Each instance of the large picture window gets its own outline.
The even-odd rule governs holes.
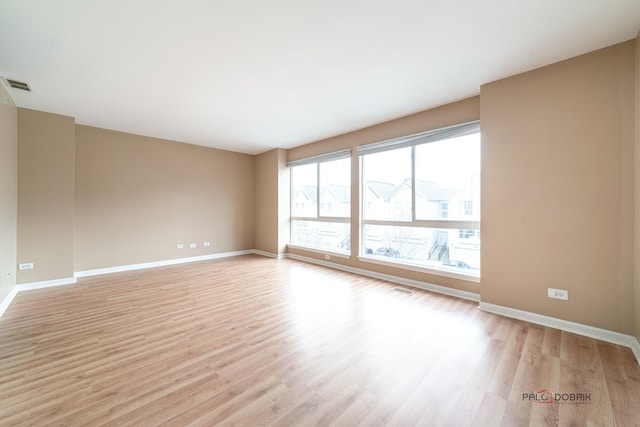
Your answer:
[[[480,271],[480,132],[479,123],[475,122],[394,140],[358,147],[361,163],[361,184],[362,204],[360,256],[366,260],[392,263],[479,277]]]
[[[351,168],[350,149],[310,159],[306,159],[289,163],[291,170],[291,245],[348,254],[350,250]]]

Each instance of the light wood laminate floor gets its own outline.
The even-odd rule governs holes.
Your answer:
[[[640,426],[640,367],[628,348],[479,311],[476,303],[414,289],[407,293],[396,290],[407,287],[295,261],[246,256],[234,258],[80,279],[77,284],[19,293],[0,321],[0,425],[122,425],[141,426],[162,425],[397,426],[587,426]],[[560,394],[589,394],[579,402],[536,403],[522,396],[543,390]]]

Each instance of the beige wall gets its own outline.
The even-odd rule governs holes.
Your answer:
[[[287,167],[287,150],[278,149],[278,157],[277,161],[278,173],[278,203],[279,207],[278,222],[277,226],[279,231],[278,236],[278,254],[284,254],[287,249],[287,245],[290,239],[290,199],[291,195],[290,182],[290,171]]]
[[[289,171],[286,166],[287,151],[282,149],[276,149],[256,155],[255,187],[256,196],[255,249],[267,252],[273,255],[279,255],[285,253],[289,232],[289,200],[290,196],[289,181]]]
[[[278,235],[279,231],[278,224],[279,211],[278,182],[278,149],[274,149],[261,154],[257,155],[255,159],[255,193],[256,197],[255,208],[255,249],[274,254],[278,254]]]
[[[16,250],[17,234],[17,109],[4,87],[0,83],[0,303],[16,284],[16,276],[17,254]]]
[[[635,335],[640,341],[640,31],[635,40],[635,170],[635,264]]]
[[[18,263],[34,262],[34,269],[18,271],[17,283],[25,283],[73,277],[74,168],[75,132],[74,119],[70,117],[24,109],[18,109],[18,204],[17,259]]]
[[[84,126],[76,126],[76,182],[75,267],[78,271],[252,249],[254,245],[254,156]],[[197,243],[197,249],[189,249],[189,243]],[[178,243],[185,244],[185,249],[176,249]],[[210,242],[210,247],[203,247],[203,242]]]
[[[550,316],[628,334],[634,334],[633,247],[634,243],[633,190],[634,117],[634,45],[631,41],[482,86],[481,91],[482,163],[482,301]],[[569,301],[552,300],[547,297],[547,287],[569,290]]]
[[[357,146],[452,125],[480,119],[480,101],[478,97],[469,99],[395,120],[371,127],[289,150],[288,155],[289,161],[349,148],[353,149]],[[333,257],[331,261],[336,263],[380,273],[389,274],[409,279],[437,284],[461,290],[478,293],[480,288],[477,283],[445,277],[437,276],[359,261],[356,255],[352,255],[350,259]],[[357,155],[352,155],[351,217],[357,219],[359,215],[359,163]],[[358,254],[359,246],[359,229],[357,220],[352,220],[351,225],[351,248],[353,254]],[[316,259],[323,260],[324,254],[292,248],[288,252]]]
[[[479,119],[479,108],[480,100],[478,96],[468,99],[390,121],[370,127],[298,147],[288,150],[288,160],[290,161],[355,147],[365,144],[376,142],[448,126]]]

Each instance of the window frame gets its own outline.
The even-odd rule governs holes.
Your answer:
[[[349,159],[349,203],[351,206],[351,165],[352,153],[350,149],[335,152],[289,162],[287,164],[290,170],[290,179],[293,185],[293,170],[297,166],[302,166],[311,164],[315,164],[316,168],[316,208],[315,217],[297,215],[293,215],[294,191],[295,193],[294,185],[290,186],[290,230],[291,240],[293,240],[293,230],[295,221],[319,222],[345,224],[351,225],[351,208],[347,216],[335,216],[321,215],[321,204],[320,200],[321,196],[320,188],[321,169],[320,164],[345,159]],[[289,241],[288,246],[305,250],[321,251],[323,253],[330,253],[336,256],[341,257],[350,258],[351,250],[328,249],[320,246],[306,245]],[[352,235],[349,231],[349,239]]]
[[[409,136],[358,147],[360,192],[359,239],[360,239],[358,259],[363,261],[454,278],[470,281],[479,282],[480,276],[480,271],[474,272],[452,271],[406,260],[388,259],[364,253],[365,243],[365,229],[366,225],[392,226],[446,230],[474,230],[479,239],[481,220],[469,219],[464,220],[443,218],[437,219],[418,219],[416,215],[417,206],[416,185],[416,147],[420,145],[473,134],[480,133],[479,120],[432,131],[425,132]],[[365,218],[364,200],[362,196],[366,186],[364,161],[367,155],[404,148],[411,147],[411,220],[377,220]],[[448,201],[448,208],[447,213],[451,207]]]

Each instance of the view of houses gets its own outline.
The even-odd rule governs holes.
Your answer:
[[[367,180],[363,190],[363,254],[388,258],[395,258],[421,265],[457,269],[480,269],[480,231],[471,224],[480,224],[480,183],[479,174],[472,174],[465,183],[457,188],[444,188],[437,183],[416,179],[415,204],[416,220],[469,221],[469,228],[429,228],[416,226],[415,221],[411,226],[392,224],[396,221],[412,221],[412,190],[411,181],[408,177],[397,183]],[[297,217],[315,217],[318,210],[317,199],[321,217],[348,218],[350,214],[350,188],[346,185],[331,184],[320,188],[320,195],[316,186],[304,185],[294,188],[292,204]],[[292,226],[292,243],[339,251],[348,251],[350,247],[350,226],[348,222],[325,222],[294,220]],[[368,223],[369,219],[377,223]]]

